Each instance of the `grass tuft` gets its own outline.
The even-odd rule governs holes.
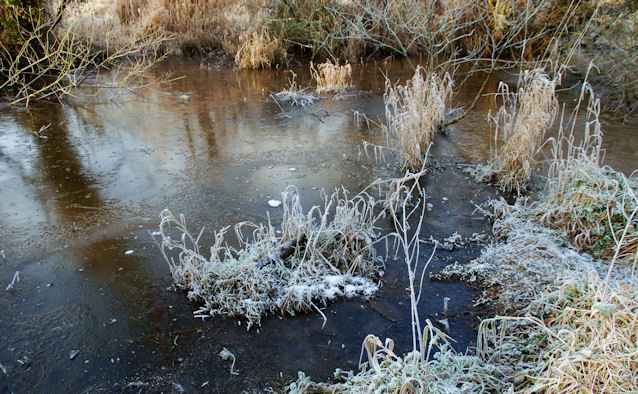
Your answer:
[[[215,232],[215,240],[210,249],[210,256],[204,256],[198,243],[203,231],[196,238],[188,231],[183,215],[179,219],[167,210],[162,211],[160,227],[162,252],[169,266],[177,287],[188,291],[189,298],[203,305],[195,313],[196,317],[221,315],[245,317],[249,327],[260,322],[264,315],[275,313],[288,314],[315,309],[338,297],[371,296],[379,288],[373,280],[379,276],[381,259],[377,256],[374,246],[380,239],[375,224],[384,214],[374,211],[382,204],[363,192],[349,199],[345,190],[338,190],[329,196],[324,196],[324,208],[315,206],[304,215],[296,188],[290,187],[282,194],[284,212],[279,236],[272,224],[261,225],[245,222],[237,224],[234,229],[240,246],[238,249],[227,245],[224,238],[228,227]],[[171,226],[177,231],[177,237],[170,236]],[[171,250],[177,250],[177,256],[169,256]]]
[[[584,137],[580,145],[574,142],[574,128],[562,129],[557,138],[552,140],[553,161],[550,168],[549,179],[542,203],[538,208],[538,216],[545,225],[557,229],[567,236],[577,248],[593,254],[598,257],[611,258],[618,249],[620,258],[632,257],[637,254],[638,242],[638,181],[634,176],[629,177],[603,164],[602,133],[599,117],[600,109],[600,101],[595,98],[586,84],[583,89],[583,97],[588,89],[590,93]],[[618,244],[624,231],[626,232],[619,249]]]
[[[418,66],[413,77],[407,81],[406,86],[398,85],[392,86],[390,81],[386,78],[384,99],[387,123],[384,129],[390,145],[398,149],[403,154],[403,167],[413,171],[418,171],[426,161],[426,155],[435,134],[441,127],[445,114],[446,107],[451,98],[453,82],[448,73],[442,79],[434,74],[425,75],[422,67]]]
[[[494,146],[488,166],[483,170],[482,176],[486,178],[493,178],[503,190],[520,193],[527,185],[530,180],[533,167],[536,162],[534,157],[543,140],[545,132],[552,123],[558,107],[558,102],[555,96],[556,79],[550,79],[539,70],[532,70],[523,72],[519,81],[517,93],[511,93],[507,85],[501,82],[499,86],[499,95],[503,97],[504,102],[496,114],[490,118],[494,126]]]
[[[352,69],[350,64],[346,64],[342,66],[338,64],[334,64],[328,60],[327,62],[320,64],[315,68],[311,62],[310,68],[311,74],[317,85],[316,89],[318,93],[329,92],[341,92],[351,86],[351,77]]]
[[[289,80],[289,86],[281,91],[273,94],[271,96],[276,103],[284,102],[289,103],[294,106],[303,106],[310,105],[319,100],[320,98],[311,93],[307,92],[308,88],[300,89],[296,82],[296,74],[292,71],[289,70],[291,77]]]
[[[279,40],[270,36],[264,29],[260,32],[244,33],[239,37],[241,44],[238,49],[235,56],[235,62],[241,69],[250,69],[269,68],[275,61],[279,53]]]

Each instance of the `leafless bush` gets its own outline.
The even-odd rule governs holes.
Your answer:
[[[133,37],[113,51],[96,49],[91,40],[80,38],[76,33],[74,24],[63,30],[55,29],[58,18],[48,19],[43,18],[33,21],[32,27],[18,26],[20,47],[16,50],[3,46],[0,50],[3,61],[1,90],[12,95],[14,104],[24,102],[27,106],[31,100],[54,97],[59,99],[105,68],[115,68],[119,74],[119,80],[128,85],[143,84],[143,79],[148,69],[163,57],[158,48],[169,38],[163,35],[151,33]]]

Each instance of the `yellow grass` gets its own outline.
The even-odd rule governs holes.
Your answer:
[[[334,64],[328,60],[327,62],[320,64],[315,68],[313,64],[310,65],[311,74],[317,85],[316,89],[318,93],[341,91],[351,86],[351,75],[352,69],[350,64],[346,64],[342,66],[338,64]]]
[[[387,124],[384,129],[390,144],[399,150],[403,155],[403,167],[412,170],[417,170],[421,168],[426,160],[426,154],[437,131],[441,128],[447,105],[451,98],[453,82],[451,77],[447,73],[442,79],[434,74],[425,75],[424,69],[418,66],[414,75],[404,86],[400,85],[392,86],[390,81],[386,78],[384,99],[386,111]]]
[[[235,54],[238,49],[238,41],[241,33],[247,31],[256,31],[265,15],[270,1],[241,2],[234,0],[198,0],[184,1],[162,0],[91,0],[84,2],[73,2],[68,6],[60,27],[76,24],[78,33],[86,37],[97,37],[95,44],[104,47],[117,46],[122,42],[126,42],[130,36],[150,31],[174,36],[172,43],[167,45],[167,49],[190,52],[196,52],[220,49],[229,54]]]
[[[494,126],[494,146],[488,167],[484,175],[495,179],[500,187],[505,190],[519,192],[526,187],[530,179],[533,167],[536,162],[534,157],[543,139],[545,132],[554,119],[558,106],[558,102],[555,96],[556,79],[550,79],[539,70],[533,70],[522,73],[516,93],[511,93],[508,86],[504,83],[499,84],[499,93],[505,101],[498,111],[491,119]]]
[[[235,62],[241,69],[248,69],[269,68],[274,61],[279,51],[279,40],[269,36],[265,29],[260,32],[245,33],[240,36],[241,44],[235,56]]]

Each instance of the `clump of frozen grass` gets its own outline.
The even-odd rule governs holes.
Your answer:
[[[183,215],[177,218],[168,210],[162,210],[160,228],[162,253],[169,266],[177,287],[188,291],[188,298],[203,304],[195,313],[196,317],[220,315],[245,317],[249,326],[260,323],[262,316],[274,313],[294,315],[297,311],[316,309],[337,297],[372,296],[378,287],[373,279],[379,276],[381,259],[377,256],[374,245],[381,240],[375,224],[384,214],[379,210],[381,203],[364,192],[350,198],[345,190],[338,190],[329,196],[324,195],[324,207],[315,206],[306,213],[302,212],[299,195],[294,187],[289,187],[282,195],[284,213],[279,236],[272,224],[261,225],[245,222],[237,224],[234,229],[240,248],[230,247],[224,240],[228,227],[214,232],[215,239],[208,256],[200,249],[199,242],[203,229],[196,238],[188,231]],[[178,233],[176,238],[171,237],[171,227]],[[171,255],[171,250],[177,250],[177,256]]]
[[[587,110],[588,118],[585,124],[585,134],[580,144],[575,143],[573,119],[571,127],[561,128],[558,138],[552,140],[553,157],[549,173],[547,186],[537,213],[544,224],[560,231],[567,236],[576,247],[600,257],[611,258],[617,250],[617,244],[626,228],[627,230],[619,250],[619,258],[636,256],[638,243],[638,218],[636,214],[638,210],[638,182],[635,177],[629,177],[603,164],[602,139],[602,131],[599,119],[600,103],[593,95],[589,86],[585,84],[581,98],[589,91],[590,98]],[[577,115],[578,106],[573,116]]]
[[[636,367],[638,361],[638,291],[635,286],[635,274],[629,266],[608,264],[581,253],[569,246],[560,232],[542,226],[535,217],[536,205],[521,200],[511,206],[502,200],[491,202],[494,220],[494,233],[498,241],[484,250],[479,258],[464,266],[456,265],[445,269],[440,277],[460,277],[477,282],[487,289],[479,302],[494,301],[507,315],[483,320],[479,328],[476,357],[499,370],[516,390],[529,391],[567,392],[581,390],[592,392],[623,392],[636,389]],[[600,275],[608,275],[603,281]]]
[[[340,382],[331,385],[324,383],[315,383],[301,371],[297,380],[285,388],[288,392],[301,393],[317,391],[326,392],[372,392],[376,393],[401,392],[504,391],[508,386],[503,375],[496,366],[484,363],[477,356],[458,354],[452,349],[449,342],[450,338],[428,320],[421,322],[417,307],[421,294],[425,271],[434,256],[434,251],[429,259],[419,267],[418,258],[422,242],[419,238],[425,210],[425,193],[420,183],[421,177],[426,173],[423,166],[419,172],[412,173],[407,171],[404,177],[388,181],[390,192],[386,206],[394,221],[396,246],[403,256],[408,274],[412,333],[413,343],[411,351],[401,358],[394,351],[394,342],[387,338],[384,344],[377,336],[370,335],[363,341],[359,372],[337,370],[334,375]],[[364,350],[367,356],[367,362],[362,363]]]
[[[502,391],[507,388],[503,374],[493,365],[484,363],[475,356],[457,354],[450,347],[448,337],[427,320],[425,332],[428,344],[425,357],[416,350],[402,357],[395,355],[393,341],[387,338],[384,344],[377,336],[370,335],[363,341],[361,357],[366,352],[367,362],[360,364],[359,372],[337,370],[334,375],[340,381],[334,384],[318,383],[314,382],[301,371],[298,379],[287,387],[286,391],[292,393],[324,392],[339,393],[345,392],[394,393],[467,392]]]
[[[395,354],[392,341],[381,342],[376,336],[368,336],[362,345],[369,361],[360,365],[359,372],[335,371],[335,377],[339,380],[336,384],[316,383],[302,373],[286,390],[297,393],[318,391],[325,392],[572,392],[630,392],[636,390],[636,366],[638,362],[638,293],[635,276],[629,273],[626,267],[616,267],[616,272],[608,271],[613,280],[602,280],[598,272],[605,272],[607,266],[569,248],[557,232],[543,227],[526,211],[530,207],[522,202],[511,206],[502,201],[492,202],[495,221],[495,232],[498,242],[483,252],[482,256],[464,268],[457,266],[449,272],[477,278],[483,285],[491,288],[489,295],[512,313],[508,316],[499,316],[481,321],[475,354],[458,354],[449,347],[448,337],[426,320],[422,351],[413,351],[401,358]]]
[[[543,226],[537,221],[532,213],[535,209],[534,204],[521,197],[515,204],[510,205],[502,199],[490,201],[483,211],[493,219],[493,233],[498,242],[486,247],[478,258],[465,265],[453,264],[435,276],[441,278],[460,277],[468,281],[478,283],[481,287],[498,290],[485,293],[485,301],[492,297],[491,301],[496,301],[504,311],[517,311],[520,305],[527,305],[536,297],[539,292],[552,291],[557,288],[557,283],[561,283],[581,277],[586,276],[588,271],[596,269],[602,273],[605,266],[585,254],[579,253],[568,245],[558,232]]]
[[[421,178],[426,172],[423,167],[418,173],[406,172],[405,176],[389,182],[392,195],[387,199],[392,202],[385,205],[394,221],[396,247],[402,254],[408,274],[412,336],[413,340],[412,351],[401,357],[394,352],[394,342],[389,338],[384,343],[375,335],[367,335],[362,347],[359,372],[337,370],[334,375],[340,382],[333,384],[315,383],[301,371],[296,381],[286,387],[286,391],[294,393],[318,392],[368,392],[372,393],[403,392],[502,391],[506,384],[504,376],[495,366],[484,363],[476,356],[456,354],[450,346],[449,337],[428,320],[421,321],[417,308],[421,295],[425,270],[433,258],[434,252],[427,261],[419,266],[420,247],[422,242],[419,238],[425,207],[425,194],[420,182]],[[367,362],[362,363],[364,350],[367,356]]]
[[[497,317],[481,322],[477,344],[477,356],[491,363],[510,367],[509,378],[516,384],[516,389],[528,392],[634,392],[637,388],[636,375],[638,360],[638,290],[626,281],[610,286],[592,271],[588,276],[577,278],[564,282],[552,292],[539,292],[529,306],[522,306],[521,317]]]
[[[315,67],[311,62],[310,71],[312,76],[316,83],[316,90],[318,93],[331,92],[341,92],[351,86],[351,77],[352,69],[350,64],[346,64],[342,66],[337,63],[333,64],[329,59],[327,62],[319,64]]]
[[[442,126],[447,104],[451,98],[453,82],[449,74],[441,78],[434,74],[425,75],[422,67],[418,66],[413,77],[404,86],[400,85],[393,86],[386,77],[384,99],[387,124],[384,128],[389,145],[397,149],[403,156],[403,167],[413,171],[418,171],[426,160],[426,153],[436,133]]]
[[[293,71],[289,71],[292,77],[288,80],[289,86],[281,91],[270,96],[278,103],[281,102],[287,102],[294,106],[303,106],[310,105],[319,100],[319,97],[307,92],[308,88],[300,89],[296,82],[296,75]]]
[[[505,100],[496,114],[490,118],[494,126],[494,145],[488,165],[482,171],[481,177],[494,179],[503,190],[519,192],[526,187],[530,179],[533,167],[536,162],[534,157],[537,152],[544,137],[545,132],[552,123],[559,105],[555,95],[555,87],[559,81],[555,79],[550,79],[538,69],[530,71],[526,71],[521,75],[516,93],[511,93],[507,84],[500,82],[499,87],[499,95]]]

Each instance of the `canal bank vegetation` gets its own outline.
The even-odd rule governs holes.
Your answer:
[[[61,30],[60,26],[68,1],[60,1],[54,6],[41,0],[31,1],[5,1],[0,4],[0,20],[2,30],[0,34],[0,91],[12,98],[12,103],[23,103],[27,105],[33,100],[52,98],[59,99],[66,95],[72,94],[73,89],[107,69],[116,70],[110,81],[118,81],[108,87],[118,88],[144,85],[147,70],[164,57],[158,49],[170,38],[161,34],[143,33],[131,36],[116,47],[100,49],[95,44],[95,36],[85,36],[79,33],[74,23]]]
[[[245,2],[226,0],[169,1],[165,0],[28,0],[2,2],[2,42],[12,59],[20,52],[14,43],[26,41],[27,32],[48,32],[37,46],[51,47],[46,53],[55,52],[66,34],[74,51],[106,54],[116,63],[123,59],[152,54],[179,53],[225,57],[241,68],[264,68],[285,65],[298,58],[337,63],[355,63],[394,57],[416,57],[429,70],[447,70],[462,66],[467,76],[480,70],[491,74],[494,70],[533,67],[537,61],[550,59],[555,64],[568,63],[572,70],[584,74],[590,61],[594,61],[602,67],[591,76],[613,100],[607,100],[622,114],[632,114],[636,106],[636,41],[638,37],[635,2],[627,0],[541,0],[519,1],[489,0],[484,1],[444,0],[425,2],[414,0],[379,1],[373,0],[260,0]],[[67,72],[61,65],[53,65],[47,69],[64,80],[71,80],[78,72]],[[52,57],[43,56],[22,58],[21,62],[30,61],[34,66],[51,63]],[[61,89],[55,85],[48,88],[58,95],[68,94],[75,83],[68,83]],[[86,68],[93,69],[112,67],[114,63],[101,61]],[[3,88],[18,87],[26,81],[14,78]],[[48,26],[43,29],[33,29],[33,21]],[[477,100],[484,90],[484,85],[477,93]],[[4,70],[12,62],[5,59]],[[28,73],[43,73],[38,68]],[[446,125],[459,121],[451,118]],[[13,17],[17,9],[21,16]]]
[[[297,380],[286,387],[287,392],[435,392],[468,391],[473,392],[550,391],[624,392],[636,390],[638,359],[638,252],[636,248],[638,233],[638,181],[603,165],[601,146],[602,132],[599,118],[600,104],[586,83],[576,109],[561,125],[559,136],[552,140],[554,154],[551,160],[546,188],[536,202],[522,195],[511,205],[502,199],[492,201],[481,209],[492,218],[495,242],[484,249],[479,257],[467,264],[455,264],[432,276],[441,280],[464,279],[484,290],[477,304],[492,303],[501,314],[481,321],[478,330],[476,348],[463,355],[452,350],[449,337],[427,319],[423,331],[413,323],[413,349],[403,356],[397,354],[391,339],[383,341],[371,334],[363,341],[359,371],[335,371],[335,383],[314,382],[301,371]],[[403,209],[393,211],[397,232],[409,240],[414,236],[402,231],[401,215],[420,211],[422,191],[418,188],[412,200],[402,199]],[[581,106],[586,106],[585,136],[581,143],[576,143],[574,132]],[[407,264],[411,294],[423,283],[413,266]],[[543,79],[548,85],[544,108],[554,107],[553,82]],[[411,297],[411,314],[418,322],[418,297]],[[418,248],[403,248],[407,261],[418,255]]]

